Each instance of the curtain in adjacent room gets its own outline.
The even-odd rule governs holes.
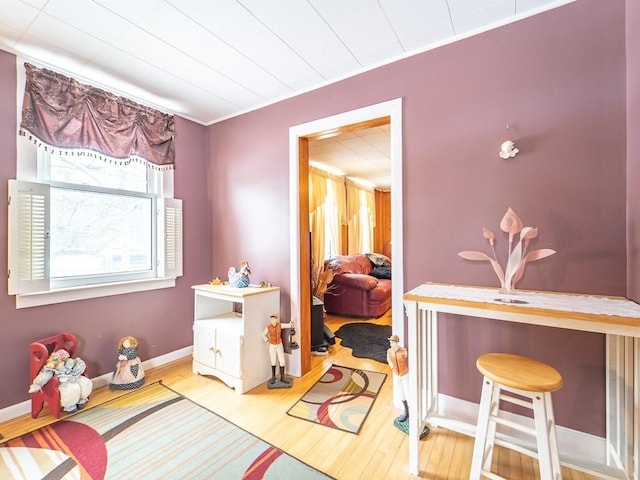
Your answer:
[[[41,69],[25,63],[26,79],[20,134],[33,136],[32,140],[63,149],[89,150],[127,162],[132,159],[141,158],[157,167],[173,168],[175,159],[174,134],[174,117],[95,87],[82,84],[73,79],[47,69]]]
[[[325,203],[327,194],[326,181],[326,177],[322,175],[312,167],[310,167],[309,182],[309,192],[310,194],[309,205],[311,241],[311,248],[312,276],[317,277],[323,268],[325,247]]]
[[[348,253],[351,254],[372,252],[373,247],[373,230],[375,226],[375,196],[373,188],[368,187],[347,178],[346,182],[347,204],[348,246]]]
[[[336,254],[340,248],[342,240],[342,224],[346,218],[346,195],[343,177],[331,174],[311,166],[309,176],[309,188],[310,196],[309,203],[312,252],[312,265],[315,276],[322,272],[327,250],[327,238],[331,243]]]

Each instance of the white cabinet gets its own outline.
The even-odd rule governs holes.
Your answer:
[[[271,314],[280,313],[280,289],[273,287],[257,287],[235,288],[228,285],[210,285],[206,284],[192,287],[195,293],[194,324],[193,373],[215,376],[240,393],[244,393],[271,378],[271,367],[267,348],[262,338],[262,332],[269,323]]]
[[[216,320],[203,320],[194,322],[194,361],[220,372],[221,375],[228,375],[235,379],[242,379],[242,359],[241,355],[243,335],[235,328]],[[195,373],[206,373],[203,371]]]

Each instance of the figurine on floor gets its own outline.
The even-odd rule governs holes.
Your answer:
[[[268,384],[268,388],[289,388],[292,384],[292,379],[285,377],[285,365],[284,350],[281,333],[282,328],[291,328],[291,324],[284,324],[280,323],[277,313],[270,316],[270,323],[264,330],[262,335],[264,340],[268,345],[269,355],[271,363],[272,376]],[[276,369],[278,361],[280,368],[280,378],[276,380]]]
[[[407,399],[409,395],[408,355],[406,348],[400,346],[398,335],[393,335],[388,338],[390,347],[387,351],[387,361],[393,373],[394,385],[394,392],[397,389],[404,408],[403,414],[395,418],[393,423],[395,427],[407,434],[409,433],[409,412]],[[421,439],[431,431],[428,426],[424,425],[420,434]]]
[[[111,389],[118,390],[131,390],[141,387],[145,381],[145,375],[137,351],[138,342],[136,338],[128,335],[120,340],[118,348],[118,361],[111,381],[109,385]]]
[[[85,362],[80,358],[71,358],[68,352],[63,349],[59,349],[50,355],[46,363],[34,379],[29,389],[29,393],[37,392],[55,376],[59,381],[60,403],[65,412],[72,413],[84,407],[92,391],[93,385],[90,379],[82,375],[86,368]]]
[[[399,338],[396,334],[388,338],[390,347],[387,351],[387,361],[392,371],[394,379],[394,386],[397,386],[404,409],[404,413],[395,419],[399,422],[405,422],[408,418],[409,414],[407,401],[408,395],[408,354],[406,348],[399,346]]]

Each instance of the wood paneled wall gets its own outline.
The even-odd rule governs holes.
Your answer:
[[[382,192],[384,191],[375,190],[376,225],[374,229],[374,252],[381,253],[391,258],[391,191]]]

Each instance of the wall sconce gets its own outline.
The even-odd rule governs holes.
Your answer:
[[[502,159],[506,159],[515,157],[519,150],[515,145],[515,144],[512,140],[508,140],[503,142],[500,149],[499,155]],[[509,125],[506,126],[507,132],[507,137],[510,137],[509,132]]]
[[[502,159],[513,158],[520,151],[516,147],[513,141],[509,140],[502,143],[499,155]]]

